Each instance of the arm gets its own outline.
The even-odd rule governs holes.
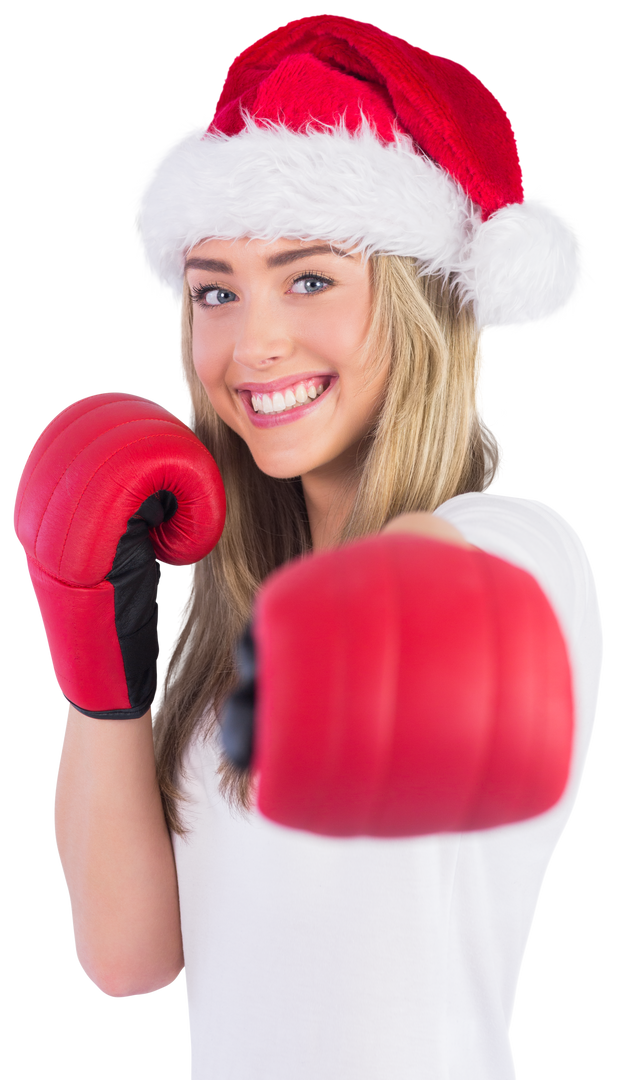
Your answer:
[[[108,394],[79,401],[55,418],[38,440],[26,465],[16,500],[15,525],[28,557],[30,572],[42,613],[58,681],[71,706],[59,778],[57,804],[58,843],[72,901],[78,954],[87,973],[105,992],[115,995],[144,993],[171,982],[183,965],[174,858],[157,785],[149,708],[156,690],[158,557],[172,564],[192,563],[205,556],[218,540],[224,523],[225,501],[221,478],[207,450],[188,428],[154,403],[128,395]]]
[[[70,708],[57,788],[56,825],[58,845],[72,903],[77,952],[85,971],[104,992],[116,996],[146,993],[169,984],[183,967],[178,895],[173,853],[156,781],[150,711],[138,719],[113,721],[90,718]]]

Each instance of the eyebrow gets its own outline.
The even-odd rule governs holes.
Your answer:
[[[342,249],[326,244],[321,244],[292,250],[271,256],[266,261],[267,268],[273,268],[289,264],[296,260],[319,254],[334,254],[341,257],[355,258]],[[216,273],[233,274],[233,269],[231,264],[223,260],[191,257],[185,262],[185,269],[198,269]]]

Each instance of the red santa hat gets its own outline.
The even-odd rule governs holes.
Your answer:
[[[162,279],[181,289],[186,252],[206,238],[326,239],[364,252],[414,256],[423,272],[454,276],[463,299],[473,302],[479,325],[519,322],[549,314],[565,302],[573,289],[577,268],[576,242],[568,227],[544,206],[523,201],[521,172],[513,133],[505,112],[487,89],[468,70],[449,60],[429,54],[368,24],[342,17],[324,15],[297,20],[269,34],[243,52],[232,64],[210,127],[185,139],[165,158],[144,198],[140,226],[150,262]]]

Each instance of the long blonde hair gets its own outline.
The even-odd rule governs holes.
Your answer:
[[[375,255],[370,258],[373,290],[373,308],[365,349],[370,368],[389,363],[383,403],[373,429],[365,440],[358,457],[355,498],[339,539],[341,543],[379,531],[390,518],[409,511],[430,511],[459,493],[484,490],[495,476],[499,454],[493,436],[481,425],[476,406],[479,333],[470,306],[462,304],[451,284],[442,278],[420,275],[412,258]],[[219,710],[235,683],[234,645],[250,617],[254,593],[273,569],[312,547],[301,481],[273,479],[258,470],[244,442],[215,413],[197,376],[192,361],[192,302],[185,282],[182,319],[183,364],[192,399],[195,432],[215,457],[225,485],[228,509],[224,532],[215,550],[195,567],[193,587],[186,618],[169,666],[162,705],[154,729],[159,784],[170,829],[182,834],[186,830],[181,818],[178,776],[184,750],[198,730],[205,740],[216,734]],[[252,806],[251,777],[226,761],[219,766],[220,790],[232,806],[246,811]]]

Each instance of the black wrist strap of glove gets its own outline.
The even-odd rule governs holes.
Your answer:
[[[157,684],[156,663],[158,657],[157,610],[156,598],[161,569],[155,558],[149,531],[171,518],[177,510],[177,500],[171,492],[160,490],[146,499],[128,522],[126,531],[119,540],[111,570],[106,579],[114,586],[115,625],[124,665],[128,696],[132,707],[124,710],[89,711],[72,704],[79,711],[96,719],[127,719],[139,717],[147,711],[154,698]]]

